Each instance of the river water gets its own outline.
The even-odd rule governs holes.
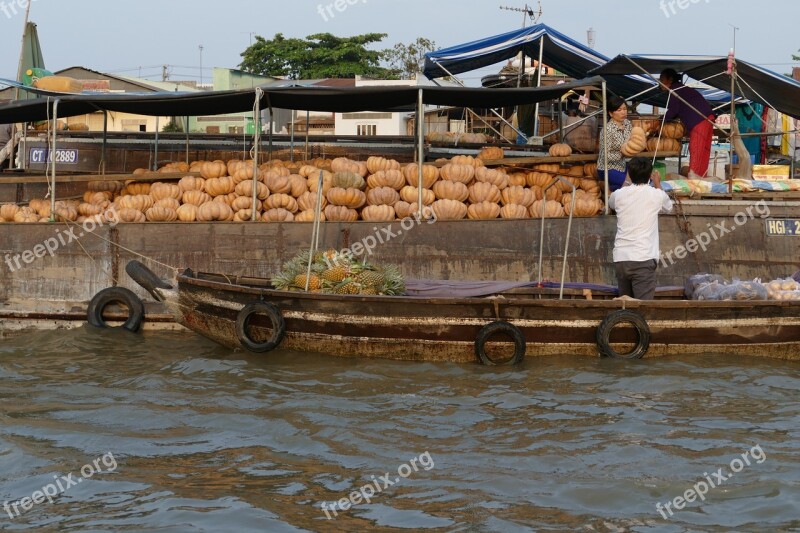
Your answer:
[[[287,352],[258,356],[231,351],[190,334],[164,333],[133,334],[86,329],[41,333],[0,341],[0,529],[48,531],[604,531],[800,531],[800,363],[733,357],[682,357],[626,362],[568,356],[527,361],[519,368],[356,360]]]

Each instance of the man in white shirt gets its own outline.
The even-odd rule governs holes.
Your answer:
[[[643,300],[651,300],[655,298],[657,262],[660,256],[658,220],[659,213],[670,213],[674,203],[661,188],[660,176],[653,172],[652,163],[646,158],[633,158],[629,164],[629,175],[633,185],[622,188],[612,193],[609,199],[609,207],[617,212],[617,230],[613,254],[620,294]],[[652,177],[653,187],[647,183]]]

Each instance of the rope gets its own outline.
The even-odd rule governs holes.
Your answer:
[[[86,249],[80,241],[80,238],[76,239],[78,244],[84,252],[95,265],[99,265],[97,261]],[[98,267],[110,278],[111,278],[114,283],[118,285],[119,284],[119,280],[103,266]],[[69,222],[64,218],[64,225],[69,229]]]
[[[655,165],[657,158],[658,153],[658,149],[660,148],[663,130],[664,126],[666,122],[666,112],[662,117],[661,123],[661,127],[659,131],[658,140],[654,154],[653,159],[651,164]],[[672,90],[669,90],[667,98],[667,108],[668,108],[672,94]]]
[[[133,255],[141,258],[152,263],[166,268],[173,271],[176,274],[180,272],[180,268],[164,263],[130,249],[103,237],[93,232],[86,232],[85,235],[90,235],[114,246]],[[64,220],[68,227],[70,222],[75,226],[82,227],[80,224]]]

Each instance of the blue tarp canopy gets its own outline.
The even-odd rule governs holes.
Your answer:
[[[423,103],[431,105],[451,105],[461,107],[490,108],[530,104],[559,98],[573,89],[588,86],[599,87],[602,82],[600,76],[558,85],[538,88],[518,88],[496,89],[449,87],[421,87],[405,86],[344,88],[310,87],[272,87],[266,86],[259,88],[261,109],[269,108],[338,112],[414,110],[421,90]],[[88,114],[97,111],[107,111],[156,116],[194,116],[215,115],[251,111],[255,105],[256,90],[220,91],[189,93],[162,92],[147,94],[64,94],[26,88],[42,97],[31,100],[19,100],[0,106],[0,124],[46,120],[52,116],[55,99],[59,101],[58,118]]]
[[[728,58],[724,56],[660,55],[619,55],[606,64],[592,70],[592,74],[600,75],[609,80],[615,77],[623,77],[632,73],[640,73],[645,72],[657,75],[665,69],[670,68],[723,91],[731,90],[731,78],[727,73]],[[762,104],[795,118],[800,118],[800,82],[751,63],[736,59],[737,78],[736,95]]]
[[[543,46],[542,57],[543,63],[554,68],[572,78],[579,79],[588,77],[588,72],[607,62],[609,58],[557,31],[544,24],[538,24],[530,27],[428,53],[426,55],[424,73],[429,79],[433,79],[475,70],[513,58],[522,52],[525,56],[538,60],[540,47]],[[654,86],[654,82],[643,76],[632,75],[610,79],[608,86],[610,91],[627,98]]]

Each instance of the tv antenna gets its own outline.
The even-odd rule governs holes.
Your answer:
[[[527,21],[529,17],[532,24],[536,24],[541,19],[543,12],[541,0],[537,1],[538,6],[536,12],[532,7],[527,4],[525,4],[524,8],[519,8],[504,6],[500,6],[500,9],[515,12],[521,12],[524,14],[523,19],[523,28],[527,27]]]

